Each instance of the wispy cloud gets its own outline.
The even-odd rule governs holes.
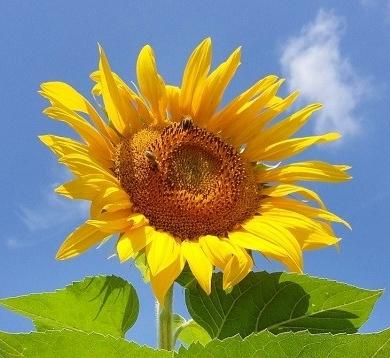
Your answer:
[[[83,201],[72,201],[57,195],[53,189],[59,184],[53,182],[49,187],[42,191],[41,199],[37,202],[33,204],[20,204],[16,210],[16,215],[20,221],[17,234],[15,233],[8,234],[3,241],[10,249],[19,249],[34,246],[43,241],[51,239],[60,234],[64,234],[71,230],[73,226],[79,225],[87,215],[88,211],[88,203]],[[61,182],[65,181],[69,178],[63,174],[63,178],[61,178]]]
[[[314,131],[318,133],[331,130],[336,130],[349,135],[356,134],[360,127],[360,119],[356,111],[358,104],[367,92],[368,85],[366,80],[358,76],[349,59],[343,55],[340,46],[340,41],[345,28],[344,20],[331,11],[320,10],[315,20],[302,28],[300,34],[289,39],[283,48],[280,61],[283,72],[287,75],[289,88],[301,90],[301,98],[306,102],[318,101],[324,104],[324,109],[317,114],[314,124]]]
[[[42,194],[42,201],[32,206],[20,205],[17,211],[17,215],[29,231],[33,232],[38,231],[47,230],[54,226],[62,225],[85,215],[87,209],[86,202],[75,202],[62,198],[53,192],[53,188],[51,186],[47,192]]]

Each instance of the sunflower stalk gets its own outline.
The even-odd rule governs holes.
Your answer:
[[[168,351],[172,351],[174,347],[173,326],[173,313],[172,309],[173,303],[173,285],[172,285],[165,296],[165,300],[163,305],[157,303],[158,311],[157,323],[158,327],[158,347]]]

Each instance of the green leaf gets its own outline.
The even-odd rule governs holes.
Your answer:
[[[87,333],[79,331],[63,330],[59,331],[53,331],[13,334],[0,332],[0,356],[6,358],[16,357],[33,358],[68,358],[72,357],[95,358],[120,358],[124,357],[147,358],[167,358],[175,356],[181,358],[219,358],[258,357],[277,358],[281,357],[320,358],[324,357],[345,358],[367,357],[386,358],[390,356],[390,330],[372,334],[340,334],[336,335],[328,334],[311,335],[309,332],[285,333],[276,336],[266,331],[254,334],[244,339],[237,336],[222,341],[218,340],[211,341],[204,347],[200,344],[195,344],[187,348],[181,347],[178,353],[157,350],[121,339],[94,333]]]
[[[135,265],[140,272],[144,282],[147,283],[151,282],[150,281],[150,275],[149,268],[147,263],[146,256],[145,252],[141,252],[143,253],[138,254],[135,259],[134,262]]]
[[[348,358],[365,357],[386,358],[390,356],[390,329],[379,333],[369,334],[341,334],[335,335],[329,334],[321,334],[313,335],[308,332],[300,332],[296,333],[288,332],[276,335],[266,331],[249,336],[243,339],[237,336],[227,339],[223,341],[217,340],[212,341],[204,347],[199,344],[193,345],[186,349],[183,347],[179,349],[178,357],[183,358],[214,358],[264,357],[271,358],[287,357],[292,358],[296,357],[303,358]]]
[[[87,333],[79,331],[65,330],[59,331],[33,332],[32,333],[14,334],[0,332],[0,357],[9,358],[13,357],[54,358],[71,358],[75,357],[86,358],[112,358],[116,357],[120,358],[124,357],[151,358],[157,357],[166,358],[171,357],[174,355],[166,351],[158,351],[148,347],[139,345],[122,339],[95,333]]]
[[[83,281],[73,283],[65,288],[53,292],[33,294],[10,298],[1,299],[0,304],[6,308],[32,319],[38,330],[57,329],[65,328],[105,334],[109,334],[115,337],[123,337],[125,333],[136,321],[139,309],[139,303],[135,289],[127,282],[119,277],[111,276],[86,277]]]
[[[211,341],[211,338],[205,329],[192,320],[186,322],[187,324],[182,326],[180,331],[178,335],[178,340],[185,344],[190,345],[190,344],[198,342],[204,345]]]
[[[196,281],[187,263],[179,276],[176,280],[177,283],[185,288],[189,288],[195,285],[196,283]]]
[[[267,329],[274,333],[293,331],[308,330],[313,333],[354,333],[368,318],[376,301],[383,291],[376,291],[366,290],[334,281],[296,274],[259,272],[251,273],[228,294],[222,290],[222,277],[220,273],[213,275],[212,292],[208,297],[196,284],[186,290],[186,303],[191,317],[207,331],[212,338],[216,337],[221,339],[239,334],[243,337],[247,336],[253,332],[257,332]]]
[[[178,314],[173,314],[172,324],[173,328],[173,332],[177,332],[177,331],[182,325],[186,323],[186,322],[185,318]]]
[[[177,339],[184,344],[187,345],[198,342],[204,345],[211,341],[211,338],[205,329],[199,325],[192,319],[187,321],[181,316],[177,314],[173,314],[173,321],[174,343]]]

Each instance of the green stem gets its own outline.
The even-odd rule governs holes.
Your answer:
[[[170,351],[172,351],[174,347],[173,338],[173,314],[172,310],[173,294],[173,284],[166,294],[165,299],[164,306],[158,305],[158,344],[160,349],[164,349]]]

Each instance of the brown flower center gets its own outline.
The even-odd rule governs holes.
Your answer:
[[[259,193],[249,164],[245,163],[235,149],[213,134],[194,125],[190,119],[185,119],[179,123],[175,123],[162,129],[143,129],[119,144],[116,151],[115,172],[123,188],[129,195],[136,211],[145,215],[152,226],[170,233],[176,237],[183,239],[194,239],[203,235],[211,235],[224,236],[238,224],[243,222],[254,214],[258,205]]]

